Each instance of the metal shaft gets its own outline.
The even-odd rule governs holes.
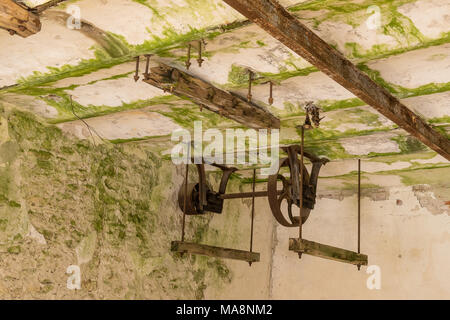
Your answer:
[[[304,126],[301,126],[301,151],[300,172],[300,184],[299,188],[300,192],[300,207],[299,228],[299,239],[302,239],[302,217],[301,215],[303,207],[303,180],[304,174],[303,170],[304,162]]]
[[[299,240],[303,239],[302,238],[302,219],[303,199],[303,180],[304,174],[303,170],[304,162],[304,127],[302,124],[301,129],[301,151],[300,172],[300,189],[299,187],[300,192],[300,196],[299,225]],[[301,258],[302,254],[303,253],[299,252],[299,258]]]
[[[134,78],[135,82],[137,82],[139,78],[139,70],[140,58],[138,55],[136,58],[136,68]]]
[[[220,198],[223,199],[240,199],[244,198],[261,197],[267,197],[268,195],[268,191],[259,191],[257,192],[246,192],[238,193],[224,194],[220,195]],[[277,193],[278,195],[282,193],[282,190],[277,191]]]
[[[150,57],[152,56],[148,54],[144,56],[146,56],[146,64],[144,76],[146,80],[148,79],[149,75],[149,71]]]
[[[269,81],[270,93],[269,99],[268,101],[270,105],[272,105],[274,100],[273,99],[273,82],[271,81]]]
[[[187,56],[187,60],[185,64],[186,64],[186,69],[188,69],[188,71],[191,65],[191,61],[190,63],[191,57],[191,45],[189,42],[188,47]]]
[[[198,42],[199,49],[198,47],[198,57],[197,61],[200,68],[201,67],[204,60],[202,58],[202,42],[200,39]]]
[[[253,174],[252,193],[253,193],[252,200],[251,222],[251,228],[250,247],[250,252],[252,252],[253,246],[253,242],[254,224],[254,220],[255,202],[255,195],[256,177],[256,169],[253,169]],[[249,262],[250,267],[252,263],[253,262]]]
[[[182,235],[181,240],[183,243],[185,236],[185,228],[186,212],[187,204],[188,184],[189,164],[189,155],[190,145],[188,145],[187,155],[186,160],[186,167],[184,195],[183,215],[182,222]]]
[[[358,253],[360,253],[360,225],[361,203],[361,159],[358,159]],[[357,265],[359,271],[362,265]]]
[[[248,94],[247,99],[248,97],[248,102],[251,102],[252,98],[252,87],[253,73],[250,69],[249,72],[249,79]]]

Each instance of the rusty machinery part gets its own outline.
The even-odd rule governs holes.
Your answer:
[[[201,215],[210,212],[221,214],[223,210],[223,202],[225,200],[221,196],[225,194],[227,184],[232,173],[236,171],[237,169],[233,167],[228,167],[213,163],[209,164],[222,170],[223,174],[221,180],[218,193],[216,192],[206,183],[205,163],[196,164],[199,179],[197,183],[188,183],[187,188],[187,197],[186,210],[184,213],[187,215]],[[179,206],[183,212],[186,189],[185,188],[185,183],[183,183],[178,194],[178,200]]]
[[[318,157],[305,151],[304,156],[312,162],[312,169],[310,175],[305,166],[298,158],[300,149],[298,145],[281,148],[288,153],[288,157],[280,161],[279,169],[277,173],[269,176],[268,181],[268,197],[270,208],[275,219],[282,225],[286,227],[299,227],[299,217],[292,214],[292,209],[294,205],[300,209],[300,196],[299,183],[302,172],[304,175],[303,180],[303,207],[301,212],[302,224],[306,222],[312,209],[314,209],[318,177],[320,168],[330,160]],[[282,168],[288,168],[290,173],[289,178],[283,176],[280,172]],[[281,181],[283,187],[280,193],[278,189],[279,181]],[[286,206],[287,212],[282,213],[284,207],[283,202],[286,202]]]
[[[306,117],[304,125],[306,129],[309,129],[313,127],[313,124],[317,129],[320,125],[320,122],[326,117],[320,117],[320,112],[324,110],[319,107],[312,101],[307,101],[305,107]]]
[[[282,160],[276,174],[269,176],[267,191],[257,191],[226,194],[226,187],[232,173],[236,171],[236,168],[210,163],[211,165],[221,169],[223,173],[218,192],[214,191],[206,182],[205,166],[205,162],[196,165],[198,173],[198,181],[193,183],[188,183],[185,189],[185,182],[180,188],[178,199],[179,205],[182,211],[187,215],[199,215],[211,212],[221,214],[223,209],[223,201],[226,199],[237,199],[257,197],[268,197],[270,208],[275,219],[282,225],[286,227],[295,227],[299,226],[299,218],[292,215],[292,206],[300,207],[300,196],[299,183],[301,174],[304,174],[303,183],[303,208],[301,213],[302,223],[306,222],[312,209],[314,208],[316,196],[316,189],[319,171],[322,166],[329,160],[319,158],[305,151],[304,155],[313,163],[310,175],[307,169],[298,158],[300,151],[300,147],[296,145],[281,148],[288,153],[289,157]],[[289,178],[283,176],[280,171],[284,168],[288,168],[290,173]],[[285,215],[283,212],[285,200],[287,203],[287,211]],[[282,189],[278,190],[279,181],[282,181]],[[186,210],[183,210],[186,197]]]
[[[280,170],[285,167],[290,167],[289,158],[284,158],[280,163],[279,169],[277,173],[269,176],[268,181],[268,199],[271,211],[277,222],[286,227],[299,227],[299,222],[298,217],[294,217],[292,213],[292,207],[294,204],[299,208],[299,196],[294,196],[293,186],[298,185],[299,175],[293,176],[291,170],[291,177],[287,178],[280,174]],[[315,197],[311,198],[311,194],[308,187],[304,185],[304,190],[303,194],[304,198],[304,206],[301,213],[302,219],[302,223],[305,223],[309,216],[311,210],[314,207]],[[287,204],[287,214],[288,220],[282,210],[284,200]],[[303,171],[305,174],[304,181],[309,181],[309,176],[305,167],[303,165]],[[281,193],[277,190],[280,179],[283,187]],[[300,166],[300,161],[298,161],[298,166]]]
[[[211,212],[221,214],[223,207],[223,200],[207,185],[205,186],[206,192],[207,201],[206,205],[201,206],[200,201],[200,183],[188,183],[188,190],[185,215],[201,215],[207,212]],[[181,209],[184,207],[185,185],[184,182],[180,189],[178,196],[178,203]]]

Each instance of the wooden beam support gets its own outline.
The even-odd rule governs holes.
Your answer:
[[[173,241],[171,244],[171,251],[182,253],[196,254],[220,258],[239,260],[250,262],[260,262],[260,253],[232,249],[217,247],[206,245],[187,242]]]
[[[356,265],[362,265],[366,266],[368,263],[368,256],[366,255],[343,249],[310,241],[304,239],[290,238],[289,241],[289,250],[299,253],[306,254],[322,258],[336,261]]]
[[[262,128],[280,128],[280,120],[264,108],[246,100],[241,97],[215,87],[209,83],[199,78],[193,76],[176,68],[160,63],[157,67],[153,67],[147,78],[142,81],[169,92],[182,98],[187,98],[202,107],[243,124],[248,127],[257,129]]]
[[[375,82],[366,74],[360,70],[340,53],[329,45],[291,14],[275,0],[223,0],[229,5],[254,22],[285,45],[308,61],[382,114],[448,160],[450,160],[450,140],[431,128],[422,118],[415,114],[384,88]]]
[[[62,2],[67,1],[69,0],[52,0],[48,2],[47,2],[32,8],[31,11],[35,13],[40,13],[54,6],[56,6]]]
[[[11,0],[0,0],[0,27],[9,31],[11,35],[17,34],[24,38],[29,36],[35,34],[40,31],[41,25],[39,17],[35,14]]]

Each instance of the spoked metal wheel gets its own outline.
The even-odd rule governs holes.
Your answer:
[[[300,198],[299,183],[301,180],[301,171],[304,175],[303,180],[304,187],[303,188],[304,192],[309,180],[309,175],[304,164],[302,165],[296,155],[290,155],[290,157],[281,160],[278,171],[277,173],[269,176],[268,183],[268,198],[270,207],[273,215],[280,224],[286,227],[299,227],[299,218],[298,213],[300,206]],[[307,208],[304,205],[301,212],[302,224],[305,223],[309,216],[311,209]],[[281,169],[288,166],[290,175],[288,179],[280,173]],[[277,188],[280,180],[283,187],[280,192]],[[287,204],[287,207],[283,204],[284,200]],[[303,170],[299,169],[303,166]]]

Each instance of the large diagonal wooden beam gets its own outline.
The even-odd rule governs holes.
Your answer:
[[[223,116],[234,120],[251,128],[280,128],[280,120],[264,108],[241,97],[215,87],[211,84],[197,77],[190,75],[185,72],[159,62],[158,66],[151,68],[150,72],[143,81],[180,97],[187,98],[197,104]]]
[[[7,29],[11,35],[19,34],[22,37],[27,37],[40,31],[41,25],[39,17],[35,14],[11,0],[0,0],[0,28]]]
[[[329,45],[292,15],[275,0],[223,0],[229,5],[255,23],[292,50],[304,58],[323,72],[395,123],[435,151],[450,161],[450,140],[431,128],[424,120],[410,110],[388,91],[379,85],[336,50]]]

